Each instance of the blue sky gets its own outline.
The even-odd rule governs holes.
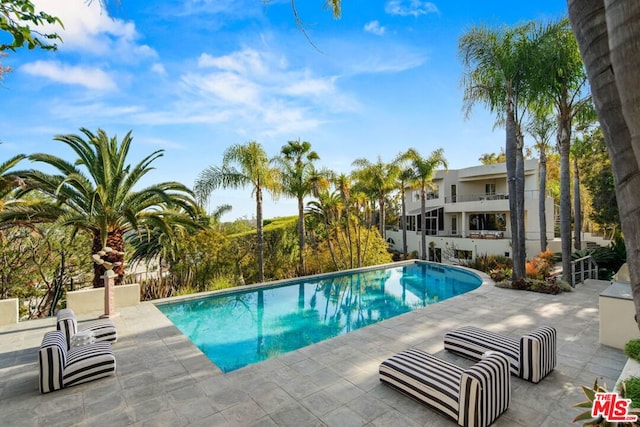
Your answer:
[[[14,69],[0,86],[0,161],[19,153],[45,152],[72,159],[69,149],[52,139],[57,134],[78,134],[81,126],[121,137],[129,130],[133,131],[132,163],[158,149],[166,150],[145,183],[177,180],[191,187],[200,172],[210,165],[220,165],[223,151],[231,145],[255,140],[261,143],[269,155],[276,155],[287,141],[299,138],[310,142],[321,158],[318,165],[348,173],[355,158],[389,161],[411,146],[426,154],[443,147],[450,169],[476,165],[482,153],[497,152],[504,146],[504,130],[493,128],[494,118],[479,105],[466,121],[462,110],[461,65],[457,55],[457,39],[474,24],[499,25],[560,18],[566,14],[566,0],[500,1],[343,0],[343,17],[336,21],[320,1],[297,0],[297,9],[316,50],[296,26],[289,0],[172,0],[168,1],[110,0],[109,10],[101,10],[98,0],[34,0],[35,5],[63,19],[65,30],[59,31],[64,41],[56,52],[19,50],[2,61]],[[254,216],[255,208],[250,189],[217,191],[211,197],[211,207],[230,203],[234,208],[223,220]],[[265,197],[265,217],[296,214],[296,201],[282,198],[276,202]]]

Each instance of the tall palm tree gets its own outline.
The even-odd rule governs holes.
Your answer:
[[[539,204],[538,208],[540,235],[540,242],[541,252],[546,252],[547,246],[546,203],[547,159],[548,152],[552,150],[551,139],[556,128],[556,122],[548,112],[542,111],[535,111],[526,127],[527,131],[534,139],[534,148],[539,152]]]
[[[396,179],[399,172],[398,166],[393,163],[384,163],[379,156],[375,164],[363,158],[358,158],[352,162],[352,166],[360,168],[353,172],[354,177],[359,180],[363,187],[370,190],[377,200],[379,209],[379,214],[378,223],[380,235],[386,239],[385,224],[386,226],[386,209],[385,204],[386,198],[390,192],[396,190]]]
[[[276,196],[281,192],[280,174],[279,170],[272,166],[272,162],[268,157],[261,144],[255,141],[250,141],[244,145],[238,144],[229,147],[223,152],[222,166],[211,166],[203,171],[196,180],[194,190],[199,201],[203,204],[216,188],[242,188],[248,185],[252,186],[252,193],[255,198],[256,204],[258,276],[260,282],[264,281],[264,244],[263,221],[263,191],[267,190]]]
[[[585,64],[594,101],[611,159],[616,186],[616,196],[624,235],[636,314],[636,322],[640,321],[640,252],[640,194],[637,190],[640,186],[640,113],[637,107],[640,96],[640,74],[636,73],[640,65],[640,45],[636,42],[640,36],[640,3],[636,1],[606,2],[602,0],[568,0],[569,17]]]
[[[426,260],[427,256],[426,231],[427,226],[426,221],[426,207],[427,189],[432,179],[435,170],[440,166],[447,168],[448,164],[445,158],[443,149],[438,149],[432,152],[428,157],[423,157],[415,148],[411,148],[401,155],[401,159],[409,162],[413,171],[412,184],[417,185],[421,192],[421,216],[422,220],[421,235],[421,259]]]
[[[297,198],[298,212],[298,236],[299,256],[298,275],[305,275],[305,270],[304,256],[305,242],[304,198],[318,192],[322,183],[320,177],[315,168],[313,163],[320,158],[316,152],[311,150],[311,144],[306,141],[290,141],[281,148],[281,157],[275,159],[280,166],[282,174],[283,192],[287,195]]]
[[[401,210],[401,221],[402,237],[403,241],[402,245],[403,255],[403,259],[408,259],[408,254],[406,220],[406,188],[410,183],[415,181],[415,177],[414,170],[408,167],[401,170],[398,176],[398,183],[400,188]]]
[[[163,150],[157,150],[135,165],[127,164],[127,158],[132,141],[129,131],[119,143],[116,136],[109,138],[104,130],[99,129],[96,134],[82,127],[80,135],[60,135],[53,139],[69,146],[78,157],[73,163],[52,155],[40,153],[28,156],[33,161],[45,163],[58,170],[57,174],[49,174],[35,169],[19,172],[27,185],[17,193],[21,196],[34,190],[46,196],[35,201],[16,203],[0,215],[0,221],[11,221],[24,224],[42,222],[52,222],[90,233],[92,240],[92,253],[96,253],[106,246],[114,250],[106,255],[107,261],[120,264],[112,268],[117,275],[115,282],[121,285],[124,275],[125,233],[159,228],[171,233],[170,224],[175,221],[196,226],[198,211],[190,190],[178,182],[164,182],[135,190],[141,179],[152,170],[151,163],[163,155]],[[105,271],[104,266],[94,264],[93,287],[103,287],[103,281],[100,277]]]
[[[497,29],[492,29],[482,26],[473,28],[459,39],[458,49],[465,69],[463,78],[464,92],[464,104],[468,116],[474,104],[481,102],[497,115],[496,124],[504,125],[506,129],[506,142],[505,147],[512,239],[513,263],[513,279],[524,278],[525,272],[524,185],[524,171],[522,122],[531,99],[528,82],[531,64],[529,53],[531,49],[530,24],[513,28],[505,27]]]
[[[560,231],[562,254],[563,280],[571,281],[571,209],[570,146],[573,127],[576,117],[589,107],[592,98],[584,91],[587,80],[583,63],[576,40],[571,31],[568,19],[563,19],[545,26],[539,26],[536,30],[540,34],[532,63],[536,64],[532,85],[539,96],[538,102],[554,107],[557,119],[556,145],[560,156]],[[574,233],[580,233],[577,228]]]

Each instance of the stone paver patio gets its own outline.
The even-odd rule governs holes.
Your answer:
[[[597,376],[612,388],[626,361],[622,351],[599,344],[598,296],[609,282],[589,281],[572,292],[554,296],[499,288],[487,283],[472,292],[230,373],[224,374],[185,337],[150,303],[119,309],[120,315],[115,318],[120,338],[113,347],[117,360],[117,375],[108,378],[43,395],[38,392],[37,349],[45,332],[54,329],[54,319],[42,319],[0,329],[0,424],[6,426],[183,426],[187,425],[204,426],[452,426],[456,423],[379,383],[377,370],[380,362],[394,353],[411,346],[428,351],[462,366],[468,366],[472,362],[443,351],[442,336],[446,330],[469,324],[516,336],[540,324],[554,325],[558,331],[558,364],[554,372],[536,385],[512,377],[512,400],[509,410],[498,419],[495,426],[568,426],[579,411],[571,406],[583,398],[580,385],[591,385]]]

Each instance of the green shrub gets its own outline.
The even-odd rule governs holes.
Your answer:
[[[632,339],[625,344],[624,349],[624,354],[628,357],[637,361],[640,361],[640,339]]]
[[[640,408],[640,377],[633,376],[624,380],[623,383],[625,388],[625,392],[624,394],[625,398],[632,400],[631,405],[632,408]]]

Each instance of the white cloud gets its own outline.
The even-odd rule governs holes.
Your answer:
[[[426,15],[432,13],[440,13],[435,3],[418,0],[389,0],[385,7],[385,12],[392,15],[407,16],[412,16],[417,17],[421,15]]]
[[[154,63],[151,67],[151,71],[162,76],[166,76],[167,74],[166,70],[163,64],[159,63]]]
[[[43,10],[61,19],[64,25],[64,30],[57,26],[45,25],[41,27],[43,31],[59,33],[63,42],[58,45],[61,51],[79,51],[86,54],[105,55],[131,61],[157,56],[156,51],[146,45],[136,43],[139,36],[133,22],[110,17],[107,10],[103,9],[100,1],[73,0],[57,1],[53,2],[49,0],[33,0],[37,10]]]
[[[105,91],[117,89],[115,81],[106,73],[98,68],[93,67],[71,66],[60,63],[56,61],[44,61],[40,60],[20,66],[20,70],[35,76],[44,77],[56,82],[67,84],[84,86],[89,89]]]
[[[386,29],[385,27],[380,25],[379,21],[375,20],[368,23],[364,25],[364,30],[373,34],[381,36],[385,33]]]

